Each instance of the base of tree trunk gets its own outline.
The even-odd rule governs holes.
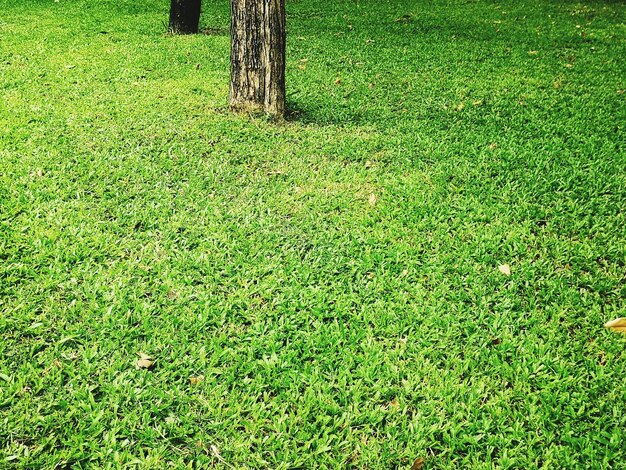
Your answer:
[[[263,112],[280,118],[285,114],[285,65],[286,43],[284,0],[231,0],[231,77],[229,101],[230,109],[236,112]]]
[[[169,32],[173,34],[194,34],[198,33],[200,15],[201,11],[201,0],[171,0],[169,24]]]

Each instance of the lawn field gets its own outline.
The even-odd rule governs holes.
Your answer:
[[[626,5],[623,1],[491,0],[288,0],[287,119],[283,122],[228,113],[229,7],[227,0],[204,0],[200,36],[167,36],[167,0],[0,0],[0,469],[105,468],[336,469],[408,469],[422,457],[424,469],[626,468],[626,337],[603,329],[604,322],[626,315]],[[138,368],[139,353],[150,357],[151,368]]]

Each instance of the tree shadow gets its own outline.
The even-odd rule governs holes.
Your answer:
[[[229,28],[221,26],[207,26],[199,30],[199,34],[211,36],[227,36],[231,33],[230,32]]]

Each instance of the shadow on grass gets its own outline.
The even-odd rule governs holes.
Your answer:
[[[200,28],[199,34],[213,36],[228,36],[230,35],[230,31],[228,27],[221,26],[215,27],[208,26],[201,29]]]

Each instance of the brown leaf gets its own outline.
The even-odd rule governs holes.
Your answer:
[[[204,380],[204,376],[200,375],[202,376],[190,377],[189,380],[192,385],[197,385],[202,381]]]
[[[491,143],[489,146],[489,149],[493,151],[494,150],[499,146],[495,143]]]
[[[377,196],[373,193],[372,192],[369,196],[368,201],[369,204],[373,206],[377,203]]]
[[[617,332],[626,333],[626,318],[618,318],[604,324],[604,327],[613,331]]]
[[[509,264],[502,264],[504,265],[500,265],[499,268],[498,268],[501,273],[507,276],[510,276],[511,274],[511,269]]]
[[[334,85],[340,85],[342,83],[342,79],[341,78],[337,78],[334,83],[336,84]]]
[[[413,464],[410,470],[422,470],[425,460],[424,458],[420,457],[413,462]]]
[[[141,357],[136,362],[136,367],[140,369],[151,369],[154,365],[154,359],[150,356],[143,353],[139,353],[137,354]]]
[[[155,362],[147,359],[140,359],[136,361],[136,367],[140,369],[151,369]]]
[[[460,112],[465,108],[465,104],[462,102],[455,107],[455,111]]]

